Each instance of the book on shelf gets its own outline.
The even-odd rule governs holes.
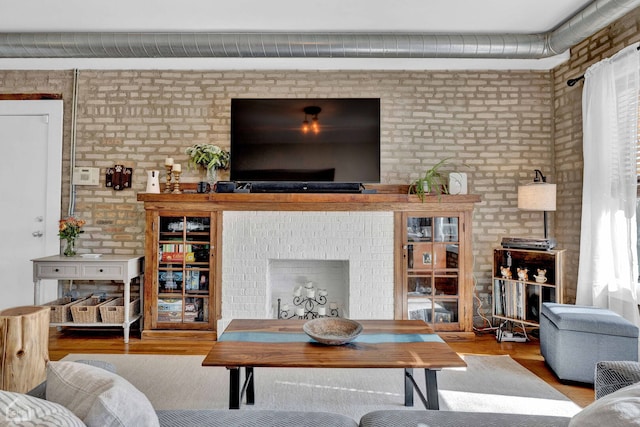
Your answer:
[[[200,288],[200,272],[196,270],[191,270],[186,272],[186,277],[184,286],[186,291],[197,290],[201,289]]]
[[[161,245],[160,249],[161,253],[161,260],[164,262],[180,262],[184,261],[189,262],[195,262],[195,257],[192,245],[190,244],[177,244],[167,243]]]

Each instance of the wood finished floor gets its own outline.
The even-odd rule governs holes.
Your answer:
[[[109,354],[164,354],[187,355],[206,355],[210,349],[211,343],[206,340],[162,340],[140,339],[140,334],[133,330],[128,344],[123,343],[122,330],[66,330],[60,331],[51,327],[49,347],[50,360],[59,360],[70,353]],[[498,343],[491,334],[473,336],[469,339],[447,340],[449,344],[457,353],[465,354],[508,355],[579,405],[583,408],[594,400],[594,393],[591,387],[578,384],[561,384],[553,373],[545,364],[539,350],[539,341],[535,338],[525,343],[516,343],[508,342]]]

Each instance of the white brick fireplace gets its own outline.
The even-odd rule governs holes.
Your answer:
[[[321,212],[251,211],[247,212],[225,211],[223,215],[222,316],[217,329],[222,331],[233,318],[274,318],[276,300],[278,296],[284,297],[287,288],[311,280],[320,288],[327,288],[330,292],[329,301],[339,300],[342,312],[355,319],[392,319],[394,314],[394,255],[393,212]],[[335,270],[336,265],[344,265],[347,270],[345,274],[319,270],[318,262],[310,262],[308,272],[301,270],[309,260],[318,261],[333,261],[325,263],[328,270]],[[277,273],[272,272],[275,260],[302,261],[291,263],[290,279],[284,279],[288,263],[277,262]],[[335,277],[346,277],[344,291],[332,290],[336,283],[321,283],[343,281],[329,279]]]

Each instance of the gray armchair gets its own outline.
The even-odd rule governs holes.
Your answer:
[[[614,392],[620,389],[640,381],[640,363],[633,361],[601,361],[596,364],[594,389],[595,391],[595,398],[598,399]]]

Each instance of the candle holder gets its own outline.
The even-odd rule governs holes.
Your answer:
[[[180,179],[181,171],[179,171],[173,170],[172,173],[174,178],[173,189],[172,193],[175,194],[181,194],[180,186],[180,182],[179,184]]]
[[[294,296],[293,300],[293,304],[303,309],[303,315],[298,317],[305,319],[313,319],[318,317],[317,305],[321,305],[324,306],[327,301],[326,296]]]
[[[314,319],[320,317],[338,317],[338,311],[337,304],[332,302],[326,308],[328,292],[324,289],[316,290],[309,282],[304,288],[299,287],[294,290],[293,304],[297,307],[290,314],[288,305],[281,306],[281,300],[277,299],[277,319]]]
[[[330,303],[330,308],[329,306],[330,312],[330,316],[335,317],[339,317],[339,314],[337,304],[333,303]]]
[[[173,166],[171,165],[166,165],[165,163],[166,175],[166,185],[164,191],[164,193],[171,193],[172,191],[172,172]]]

